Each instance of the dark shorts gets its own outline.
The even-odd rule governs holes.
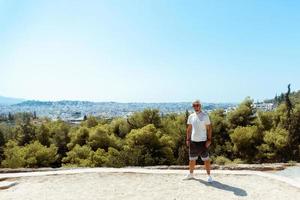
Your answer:
[[[189,160],[197,160],[199,155],[203,161],[209,160],[209,154],[208,149],[205,145],[206,141],[201,142],[197,142],[191,141],[189,148]]]

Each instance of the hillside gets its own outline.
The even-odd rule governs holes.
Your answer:
[[[22,102],[26,100],[24,99],[19,98],[15,98],[0,96],[0,104],[7,105],[17,104]]]

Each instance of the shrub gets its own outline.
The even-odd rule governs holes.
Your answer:
[[[25,167],[26,165],[25,157],[25,153],[20,146],[18,146],[16,142],[11,140],[7,142],[4,149],[4,155],[5,159],[1,163],[3,167],[10,168],[14,168]]]
[[[223,156],[219,156],[214,159],[214,163],[220,165],[225,165],[230,164],[233,162],[231,160]]]
[[[6,146],[4,150],[5,159],[2,163],[3,168],[4,167],[14,168],[23,167],[48,167],[57,160],[57,148],[53,144],[49,147],[43,146],[40,142],[36,141],[27,145],[23,147],[16,145],[18,144],[14,141],[9,141],[6,145]]]
[[[94,153],[90,147],[86,145],[82,146],[76,144],[74,148],[71,151],[67,152],[67,156],[62,159],[62,162],[66,165],[76,166],[83,167],[93,167],[94,165],[93,161],[92,161]]]

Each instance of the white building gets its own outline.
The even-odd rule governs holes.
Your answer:
[[[254,103],[254,108],[258,109],[256,110],[270,111],[274,109],[275,107],[276,106],[272,103],[256,102],[258,103]]]

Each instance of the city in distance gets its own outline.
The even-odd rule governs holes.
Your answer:
[[[98,116],[107,118],[120,117],[125,117],[135,112],[142,111],[147,108],[152,109],[158,109],[162,114],[175,113],[182,113],[187,110],[192,112],[191,102],[178,102],[156,103],[152,103],[134,102],[130,103],[110,102],[102,102],[80,101],[70,101],[66,100],[62,101],[47,101],[23,100],[22,102],[14,103],[0,103],[0,114],[3,115],[11,114],[21,112],[35,112],[38,117],[47,117],[51,119],[55,119],[59,118],[65,120],[74,120],[83,118],[85,115],[90,116]],[[217,109],[223,109],[225,110],[232,109],[238,104],[234,103],[208,103],[204,102],[203,107],[206,112]]]

